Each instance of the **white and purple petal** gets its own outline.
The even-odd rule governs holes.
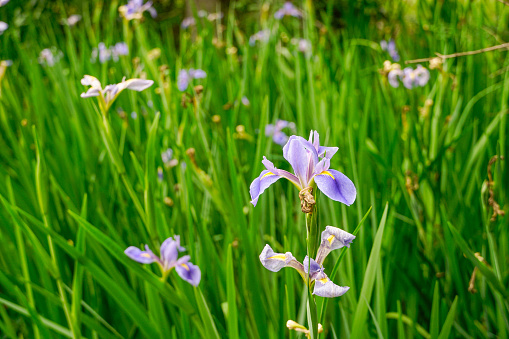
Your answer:
[[[317,253],[316,262],[320,265],[322,265],[327,255],[333,250],[339,249],[343,247],[350,247],[351,242],[356,238],[354,235],[347,232],[339,228],[331,226],[326,226],[325,230],[321,233],[321,243]]]
[[[250,190],[251,202],[254,206],[256,206],[259,196],[271,185],[277,181],[282,177],[267,170],[263,170],[258,178],[255,179],[250,186]]]
[[[129,246],[124,252],[127,256],[133,260],[143,264],[149,264],[158,261],[158,259],[153,253],[153,252],[148,249],[148,246],[146,246],[147,251],[143,251],[140,249],[134,246]]]
[[[343,295],[349,290],[349,286],[342,287],[344,286],[339,286],[335,284],[328,278],[326,274],[322,273],[321,277],[315,280],[315,284],[313,294],[318,296],[330,298],[338,297]]]
[[[259,257],[262,264],[265,268],[273,272],[277,272],[285,267],[291,267],[295,269],[303,276],[304,272],[304,268],[302,264],[295,259],[291,252],[281,253],[275,253],[270,245],[266,244],[264,248]]]
[[[330,169],[314,176],[314,180],[320,190],[328,197],[333,200],[341,202],[349,206],[355,201],[356,197],[356,190],[355,186],[351,180],[341,172],[331,169]]]

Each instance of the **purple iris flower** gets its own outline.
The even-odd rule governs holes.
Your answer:
[[[288,15],[294,17],[298,18],[302,16],[302,14],[291,2],[287,1],[283,6],[282,8],[277,11],[276,11],[274,15],[275,19],[279,20],[283,18]]]
[[[206,77],[206,72],[200,69],[188,69],[190,70],[181,69],[179,72],[177,79],[177,86],[180,91],[184,91],[188,88],[189,84],[192,79],[201,79]]]
[[[430,76],[429,71],[424,67],[419,64],[415,70],[410,67],[405,68],[403,71],[402,82],[406,88],[411,89],[417,87],[422,87],[426,85],[429,80]]]
[[[265,133],[267,137],[272,137],[274,142],[279,145],[284,146],[288,140],[288,136],[282,131],[285,127],[295,131],[295,125],[293,122],[289,122],[284,120],[277,120],[275,124],[266,125],[265,129]]]
[[[45,65],[51,67],[53,67],[60,60],[63,55],[64,54],[60,51],[55,48],[57,47],[50,47],[52,48],[47,48],[42,50],[39,55],[38,60],[38,61],[41,65]]]
[[[340,296],[346,293],[349,289],[349,287],[338,286],[332,282],[324,272],[323,263],[328,254],[333,250],[345,247],[349,247],[351,242],[355,239],[355,236],[345,231],[333,226],[327,226],[321,235],[321,242],[316,259],[310,259],[307,255],[302,263],[297,261],[291,252],[281,253],[275,253],[267,243],[259,257],[261,262],[264,267],[273,272],[277,272],[284,267],[291,267],[297,270],[301,276],[306,282],[309,271],[309,279],[311,284],[314,284],[313,294],[318,296],[331,298]]]
[[[264,29],[252,35],[249,40],[249,44],[250,46],[254,46],[258,40],[263,43],[264,43],[268,42],[270,38],[270,30],[268,29]]]
[[[305,188],[317,186],[325,195],[333,200],[341,202],[347,205],[351,205],[356,200],[356,189],[352,181],[342,173],[330,168],[330,160],[339,149],[336,147],[328,147],[320,146],[319,139],[319,135],[317,131],[312,131],[308,140],[294,135],[290,137],[283,149],[283,156],[289,162],[293,169],[295,174],[275,168],[272,162],[271,162],[264,157],[262,162],[266,168],[261,172],[260,176],[253,181],[250,187],[251,203],[256,206],[259,197],[269,186],[277,181],[281,178],[286,178],[291,182],[300,190]]]
[[[119,42],[110,48],[112,57],[115,62],[119,60],[119,56],[125,56],[129,54],[129,49],[127,43],[123,42]]]
[[[199,267],[189,262],[190,258],[189,254],[178,259],[179,252],[185,251],[184,247],[180,246],[180,236],[176,235],[165,240],[160,247],[160,257],[156,256],[149,248],[148,245],[145,245],[145,251],[133,246],[127,248],[124,253],[131,259],[143,264],[148,264],[156,262],[160,267],[164,275],[168,274],[174,267],[180,277],[194,286],[198,285],[201,279],[201,272]]]
[[[123,17],[127,20],[140,19],[142,18],[145,11],[148,11],[153,18],[157,17],[157,12],[152,6],[152,1],[148,1],[144,4],[144,0],[129,0],[127,4],[119,7],[119,11]]]
[[[182,21],[181,26],[181,28],[186,29],[191,26],[194,25],[195,25],[196,21],[194,17],[187,17]]]
[[[382,40],[380,43],[382,50],[383,50],[389,53],[389,54],[394,61],[397,62],[400,60],[400,57],[398,52],[396,48],[396,45],[393,39],[388,40],[390,41]]]
[[[388,79],[389,83],[392,87],[397,88],[399,87],[399,80],[401,80],[403,76],[404,72],[400,69],[392,69],[388,74]]]

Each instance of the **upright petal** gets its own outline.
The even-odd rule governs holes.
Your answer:
[[[309,269],[309,276],[311,281],[315,279],[322,274],[323,274],[323,268],[313,259],[306,256],[303,262],[304,272],[306,274],[308,274],[308,268],[310,265],[311,269],[310,271]]]
[[[177,243],[174,239],[170,237],[163,242],[160,248],[160,255],[165,269],[168,269],[173,266],[173,264],[177,261],[178,257],[178,245]]]
[[[88,75],[84,75],[83,79],[81,79],[81,84],[85,86],[92,86],[90,87],[95,88],[102,89],[100,81],[96,78],[92,76]]]
[[[313,294],[318,296],[332,298],[340,296],[346,293],[349,289],[349,287],[338,286],[331,281],[326,274],[322,273],[322,276],[315,280],[315,284]]]
[[[158,260],[158,258],[151,252],[153,251],[143,251],[140,249],[134,246],[129,246],[124,252],[128,257],[135,261],[140,262],[138,263],[148,264],[152,263]]]
[[[324,157],[330,159],[333,157],[338,150],[338,147],[331,147],[319,146],[318,149],[318,156],[320,157]]]
[[[303,188],[308,187],[310,178],[309,175],[310,170],[314,170],[314,166],[318,163],[318,156],[316,151],[312,144],[308,141],[301,137],[291,136],[283,149],[283,154],[285,158],[291,165]]]
[[[355,201],[356,197],[356,189],[352,181],[342,173],[332,169],[330,169],[314,176],[314,180],[318,187],[325,195],[333,200],[341,202],[349,206]]]
[[[200,282],[201,278],[201,272],[198,266],[191,263],[191,262],[187,262],[178,265],[175,267],[176,271],[180,277],[184,280],[188,282],[192,285],[196,287]]]
[[[272,172],[265,170],[261,172],[259,177],[254,180],[250,186],[251,203],[256,206],[259,196],[272,184],[279,180],[282,177]]]
[[[326,226],[326,229],[322,232],[321,237],[321,242],[320,246],[318,250],[316,261],[319,265],[322,265],[327,255],[333,250],[341,248],[345,246],[349,248],[351,243],[355,238],[355,236],[347,232],[336,227],[330,226]]]

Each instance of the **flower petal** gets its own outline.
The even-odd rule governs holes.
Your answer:
[[[84,98],[95,97],[100,95],[100,90],[92,87],[88,91],[81,94],[81,97]]]
[[[149,264],[154,262],[157,261],[157,257],[151,252],[153,251],[143,251],[140,249],[134,246],[129,246],[124,252],[127,256],[133,260],[143,264]]]
[[[340,296],[344,294],[350,289],[347,285],[346,287],[335,285],[324,273],[320,279],[316,279],[313,294],[318,296],[332,298]]]
[[[313,145],[308,141],[301,137],[295,136],[291,136],[286,144],[283,148],[283,155],[285,158],[291,165],[303,188],[307,187],[311,178],[312,173],[316,164],[318,163],[318,157],[317,152]]]
[[[264,267],[273,272],[277,272],[281,269],[285,267],[290,267],[295,268],[303,277],[304,273],[304,268],[302,264],[295,259],[291,252],[281,253],[275,253],[270,246],[271,245],[266,244],[264,248],[259,257],[261,262]]]
[[[321,242],[320,246],[318,250],[316,261],[319,265],[322,265],[326,257],[332,250],[339,249],[345,246],[350,247],[351,242],[357,237],[339,228],[331,226],[326,226],[326,229],[322,232],[321,237]]]
[[[315,176],[314,180],[318,187],[325,195],[333,200],[341,202],[349,206],[355,201],[356,197],[356,189],[352,181],[342,173],[332,169],[330,169]]]
[[[192,262],[187,262],[176,266],[175,269],[179,276],[184,280],[190,283],[191,285],[196,286],[200,283],[201,277],[201,271],[198,266],[191,263]]]
[[[259,197],[269,186],[277,181],[282,177],[277,174],[272,172],[268,170],[263,170],[258,178],[255,179],[250,186],[251,203],[256,206]]]
[[[163,242],[160,248],[160,256],[163,263],[165,269],[168,269],[174,265],[178,258],[178,248],[176,248],[180,245],[171,237],[170,237]]]
[[[140,92],[148,88],[153,85],[154,81],[153,80],[137,79],[129,79],[129,80],[121,82],[119,85],[119,92],[123,90],[124,89],[128,89]]]

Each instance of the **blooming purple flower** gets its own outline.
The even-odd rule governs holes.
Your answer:
[[[264,157],[262,162],[266,169],[261,172],[260,176],[253,181],[250,187],[251,203],[256,206],[259,197],[269,186],[277,181],[281,178],[286,178],[291,182],[300,190],[305,188],[317,186],[325,195],[333,200],[341,202],[347,205],[351,205],[356,200],[356,189],[352,181],[342,173],[330,168],[330,160],[339,149],[336,147],[328,147],[320,146],[318,131],[311,131],[309,140],[293,135],[289,139],[283,149],[283,156],[289,162],[293,169],[295,174],[275,168],[272,162],[271,162]]]
[[[298,18],[302,16],[302,14],[291,2],[287,1],[283,6],[282,8],[277,11],[276,11],[274,15],[275,19],[279,20],[283,18],[288,15],[294,17]]]
[[[82,85],[87,86],[91,86],[87,92],[81,94],[81,98],[100,97],[99,102],[103,109],[107,111],[112,104],[123,90],[128,89],[140,92],[153,85],[153,80],[137,79],[124,80],[127,78],[123,78],[121,83],[108,85],[103,89],[99,79],[89,75],[84,75],[84,77],[81,81]]]
[[[0,7],[4,6],[8,3],[9,3],[10,0],[0,0]]]
[[[127,20],[140,19],[142,18],[145,11],[148,11],[153,18],[157,17],[157,12],[152,6],[152,1],[148,1],[143,5],[144,0],[129,0],[127,4],[119,7],[119,11],[122,16]]]
[[[241,99],[241,103],[245,106],[250,106],[250,102],[249,99],[245,96],[244,95]]]
[[[380,43],[382,50],[383,50],[389,53],[389,54],[394,61],[397,62],[401,59],[400,58],[398,51],[397,51],[395,43],[393,39],[388,40],[390,41],[382,40]]]
[[[2,21],[0,21],[0,35],[1,35],[8,29],[9,25],[6,23]]]
[[[119,42],[110,48],[112,57],[115,62],[119,60],[119,56],[125,56],[129,54],[129,49],[127,43],[123,42]]]
[[[163,152],[161,153],[161,157],[164,164],[168,164],[173,158],[173,151],[170,147]]]
[[[265,29],[258,32],[251,36],[249,40],[249,44],[250,46],[254,46],[258,40],[263,43],[264,43],[268,42],[270,38],[270,31],[269,29]]]
[[[177,79],[177,86],[180,91],[184,91],[188,88],[189,84],[192,79],[201,79],[206,77],[206,72],[200,69],[192,69],[192,68],[188,70],[182,69],[180,70]]]
[[[403,71],[402,82],[406,88],[411,89],[417,87],[422,87],[426,85],[429,80],[430,76],[429,71],[424,67],[419,64],[415,70],[410,67],[405,68]]]
[[[295,131],[295,125],[293,122],[289,122],[284,120],[277,120],[275,124],[270,124],[266,125],[265,129],[265,133],[267,137],[272,137],[274,142],[279,145],[284,146],[288,140],[288,136],[282,131],[285,127]]]
[[[180,252],[186,251],[180,244],[180,237],[176,235],[165,240],[160,247],[160,255],[159,257],[154,254],[146,244],[145,247],[145,251],[133,246],[127,248],[124,253],[133,260],[143,264],[148,264],[156,262],[160,267],[165,276],[174,268],[180,277],[194,286],[198,285],[201,279],[201,272],[198,266],[195,265],[190,262],[190,256],[188,255],[178,258]]]
[[[124,42],[120,42],[110,47],[106,47],[106,45],[102,42],[97,46],[99,47],[92,50],[91,61],[94,64],[98,58],[100,63],[104,63],[112,59],[116,62],[119,60],[119,56],[128,55],[129,51],[128,45]]]
[[[196,21],[194,17],[185,17],[181,24],[181,28],[186,29],[196,24]]]
[[[273,272],[277,272],[284,267],[291,267],[297,270],[301,277],[306,281],[309,273],[310,284],[314,283],[314,295],[331,298],[340,296],[346,293],[350,288],[339,286],[333,283],[324,272],[323,263],[328,254],[333,250],[345,247],[349,247],[355,236],[341,229],[328,225],[321,235],[321,244],[318,250],[316,261],[306,256],[303,263],[298,262],[291,252],[281,253],[275,253],[267,243],[259,257],[261,262],[264,267]]]
[[[389,83],[392,87],[397,88],[399,87],[399,80],[401,80],[403,76],[403,71],[400,69],[392,69],[388,74],[388,79]]]

